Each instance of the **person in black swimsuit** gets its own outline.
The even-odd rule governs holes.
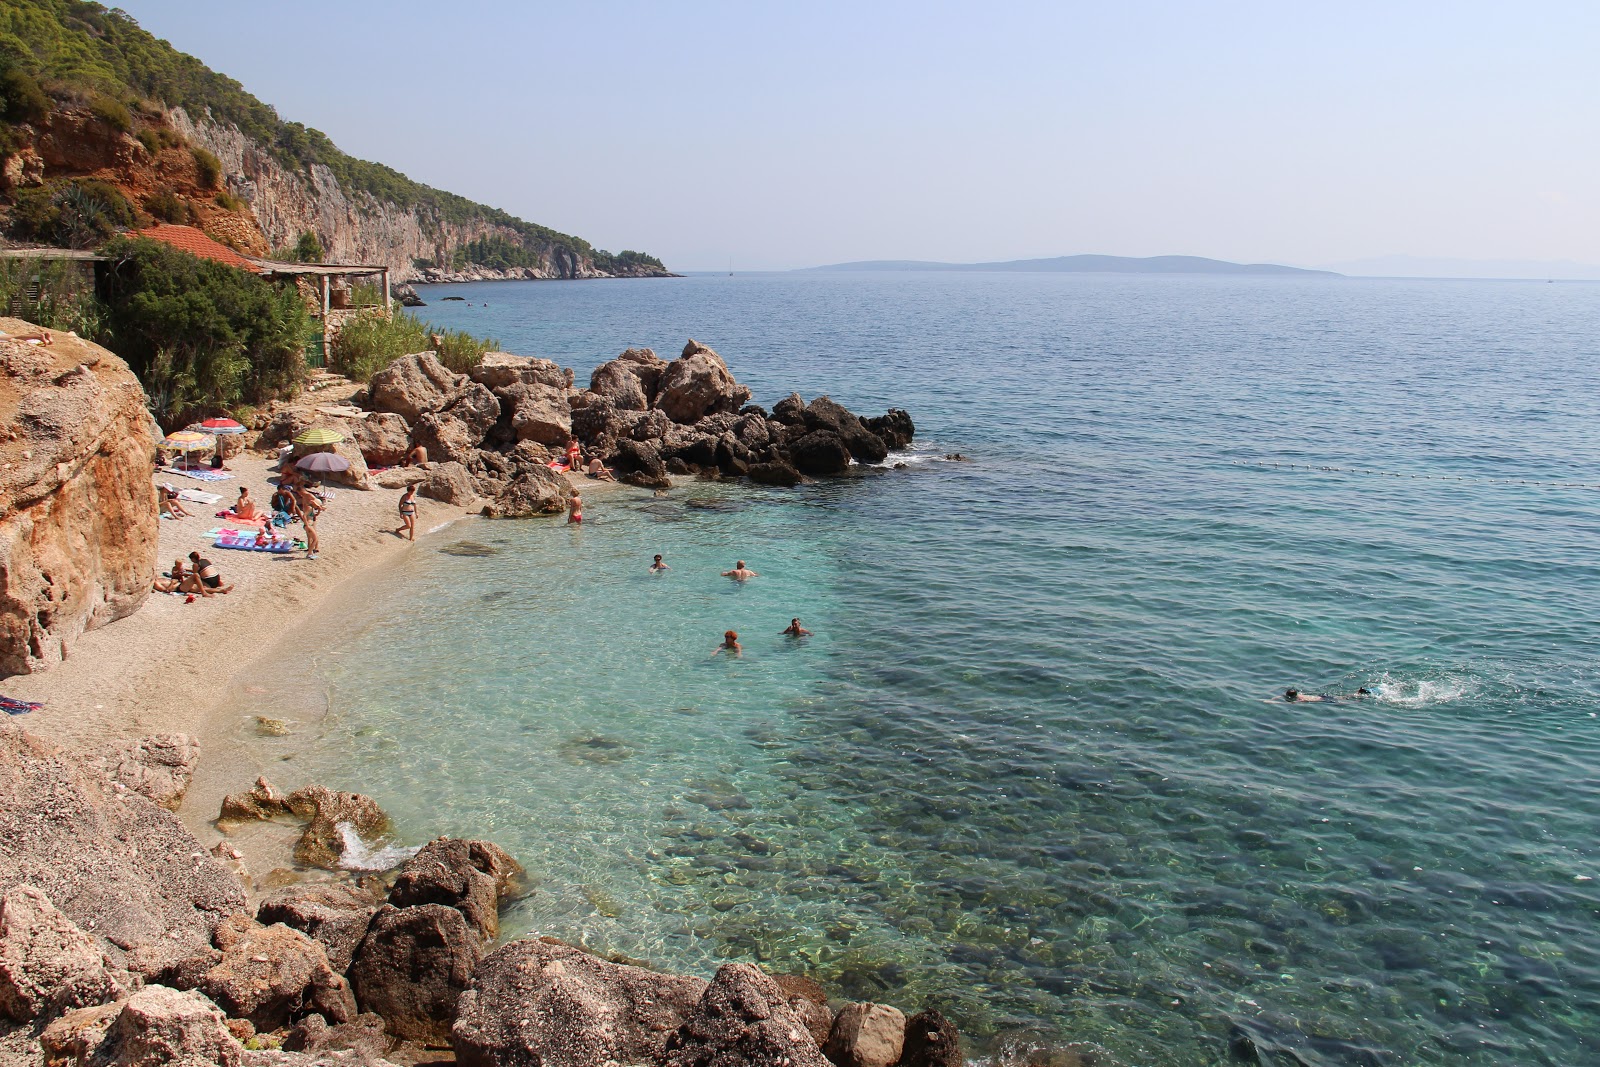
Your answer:
[[[417,511],[416,496],[416,487],[414,484],[407,487],[398,504],[402,525],[394,531],[397,536],[405,534],[411,542],[415,540],[415,523]]]
[[[197,551],[188,554],[194,569],[205,589],[207,596],[217,593],[229,593],[233,588],[232,583],[224,583],[219,573],[211,561],[201,556]]]

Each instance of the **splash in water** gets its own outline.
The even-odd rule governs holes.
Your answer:
[[[1374,690],[1378,698],[1384,702],[1404,707],[1422,707],[1453,702],[1470,694],[1475,688],[1472,678],[1448,674],[1436,679],[1404,680],[1384,674],[1375,685]]]
[[[389,870],[401,864],[419,851],[419,847],[384,846],[374,849],[361,839],[350,822],[337,822],[334,827],[341,835],[344,846],[339,862],[341,869],[366,872],[379,872]]]

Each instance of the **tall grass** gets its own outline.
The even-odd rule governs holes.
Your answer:
[[[81,263],[16,259],[0,259],[0,313],[9,314],[13,298],[21,298],[21,317],[49,329],[74,332],[90,340],[101,341],[105,323],[104,308],[96,301],[93,281]]]
[[[480,363],[484,354],[500,348],[498,340],[478,338],[464,331],[441,329],[406,312],[397,312],[390,318],[378,313],[361,314],[346,321],[333,341],[330,359],[331,370],[362,383],[400,356],[433,350],[443,364],[457,373],[467,373]]]

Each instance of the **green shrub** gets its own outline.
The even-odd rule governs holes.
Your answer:
[[[197,146],[190,149],[195,164],[198,182],[202,188],[215,188],[219,183],[222,173],[222,165],[216,156],[207,150]]]
[[[44,119],[52,109],[52,102],[35,78],[23,70],[13,67],[9,67],[0,73],[0,111],[9,120],[15,122],[38,122]]]
[[[77,248],[88,248],[99,244],[119,230],[132,225],[135,220],[134,208],[118,188],[106,182],[77,179],[31,189],[18,190],[13,197],[12,232],[17,237]]]
[[[158,155],[162,147],[161,138],[155,129],[147,127],[139,130],[135,136],[139,142],[152,157]]]
[[[336,335],[331,348],[330,366],[337,372],[358,381],[365,381],[400,356],[434,349],[443,363],[456,373],[466,373],[479,364],[486,352],[499,350],[499,343],[491,339],[479,339],[463,331],[442,330],[406,312],[397,312],[387,318],[380,310],[359,315],[347,320]],[[436,336],[440,342],[436,349],[433,340]]]
[[[247,205],[243,200],[225,191],[216,194],[214,201],[219,207],[231,212],[243,212]]]
[[[104,94],[97,94],[91,98],[88,106],[91,112],[105,124],[120,132],[128,132],[132,127],[132,116],[127,107],[117,100]]]
[[[292,252],[294,261],[304,263],[320,263],[324,255],[324,248],[317,234],[311,231],[304,231],[299,236]]]
[[[194,417],[267,401],[295,391],[305,378],[302,344],[311,327],[310,315],[295,290],[213,261],[201,259],[148,239],[119,239],[105,248],[110,261],[105,284],[107,342],[140,376],[154,411],[164,425],[177,425]]]
[[[9,307],[14,299],[22,303],[21,317],[51,330],[72,331],[92,340],[100,339],[103,326],[103,310],[95,297],[92,271],[85,268],[93,265],[55,260],[0,259],[0,307]]]
[[[191,221],[191,211],[189,203],[180,197],[171,189],[163,188],[145,198],[143,205],[146,211],[155,218],[169,223],[186,224]]]

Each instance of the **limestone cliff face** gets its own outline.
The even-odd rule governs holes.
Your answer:
[[[51,347],[0,339],[0,677],[45,669],[65,658],[81,633],[133,613],[149,595],[157,553],[157,505],[151,474],[154,442],[142,387],[124,362],[107,351],[73,336],[58,336]],[[13,336],[37,329],[17,319],[0,318],[0,330]]]
[[[170,123],[192,143],[208,149],[222,162],[229,191],[249,203],[261,229],[272,246],[291,245],[302,231],[316,232],[322,241],[328,261],[388,265],[396,282],[421,277],[413,263],[416,258],[448,263],[452,249],[480,237],[496,234],[520,241],[516,231],[483,221],[459,223],[443,219],[427,208],[410,209],[377,200],[366,193],[347,194],[328,167],[315,165],[306,173],[290,170],[235,127],[189,116],[180,108],[167,113]],[[559,245],[546,244],[538,267],[495,276],[557,279],[610,277],[587,258]]]

